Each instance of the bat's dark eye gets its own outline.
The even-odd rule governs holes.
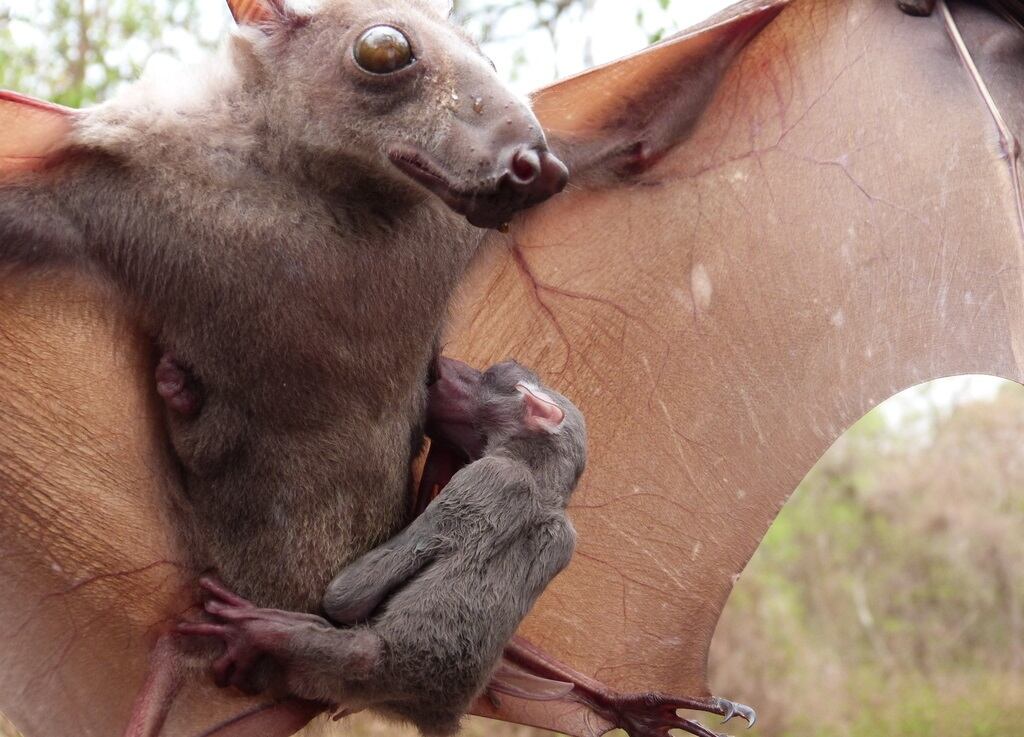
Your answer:
[[[380,25],[366,30],[357,40],[354,49],[355,60],[364,70],[376,74],[388,74],[409,66],[414,60],[409,40],[402,32],[392,26]]]

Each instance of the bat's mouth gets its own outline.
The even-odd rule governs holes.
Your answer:
[[[474,226],[484,228],[497,228],[507,223],[515,213],[540,203],[564,189],[568,179],[568,170],[560,160],[548,151],[524,148],[513,151],[508,157],[509,165],[498,169],[496,174],[469,184],[460,182],[432,157],[411,146],[395,145],[388,149],[387,154],[392,163],[407,176],[437,196],[452,210],[464,216]]]

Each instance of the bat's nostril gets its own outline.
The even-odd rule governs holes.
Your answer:
[[[511,173],[518,184],[524,185],[528,185],[532,183],[538,178],[541,173],[541,164],[540,157],[537,152],[531,149],[518,149],[512,157],[511,168]]]

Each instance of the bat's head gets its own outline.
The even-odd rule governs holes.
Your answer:
[[[586,449],[586,427],[581,413],[566,397],[542,385],[535,373],[514,361],[505,361],[481,372],[460,361],[440,356],[435,366],[435,376],[430,388],[430,407],[428,415],[428,430],[433,437],[443,437],[473,461],[489,450],[505,446],[551,476],[550,485],[566,489],[567,493],[574,488],[585,465]]]
[[[359,173],[418,192],[426,190],[477,227],[500,227],[518,210],[537,204],[564,189],[569,175],[564,164],[549,151],[542,128],[526,103],[508,90],[477,46],[447,19],[447,4],[436,0],[393,0],[384,4],[356,0],[319,0],[311,10],[298,12],[281,0],[228,0],[240,28],[234,40],[235,51],[255,93],[265,95],[270,118],[296,149],[326,170],[336,162],[349,177]]]
[[[535,373],[514,361],[510,360],[495,365],[483,372],[480,381],[480,406],[478,424],[489,448],[514,445],[514,452],[548,475],[548,484],[572,491],[584,469],[586,454],[586,426],[582,415],[576,406],[561,394],[543,385]]]

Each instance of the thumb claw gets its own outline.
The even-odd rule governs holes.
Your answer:
[[[725,702],[725,712],[723,715],[723,719],[722,724],[728,723],[732,719],[737,715],[736,705],[730,702]]]

